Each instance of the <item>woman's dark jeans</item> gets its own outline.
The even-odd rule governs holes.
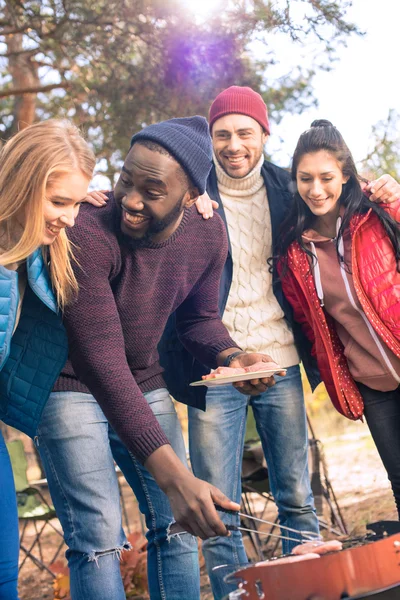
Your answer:
[[[372,389],[358,382],[357,384],[364,401],[365,411],[365,416],[374,441],[390,480],[398,512],[400,519],[400,387],[393,391],[389,392],[383,392]]]

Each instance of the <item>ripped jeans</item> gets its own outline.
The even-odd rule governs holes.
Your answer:
[[[200,596],[199,569],[196,538],[188,534],[167,542],[167,526],[173,518],[168,500],[147,470],[130,454],[109,425],[99,405],[91,395],[78,392],[55,392],[50,395],[41,420],[36,441],[44,465],[53,502],[64,531],[64,536],[68,549],[66,554],[70,570],[72,600],[125,600],[118,558],[122,549],[130,546],[122,529],[119,491],[113,456],[138,499],[140,510],[145,516],[148,529],[148,577],[151,600],[198,600]],[[144,394],[179,458],[186,463],[186,454],[180,426],[173,404],[166,389],[163,388]]]

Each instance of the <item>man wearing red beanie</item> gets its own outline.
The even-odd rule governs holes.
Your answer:
[[[276,385],[256,395],[244,395],[231,385],[206,388],[190,388],[197,396],[195,400],[188,398],[188,391],[178,389],[176,369],[165,363],[168,388],[174,397],[197,407],[206,407],[206,413],[189,405],[189,435],[191,463],[196,476],[218,485],[231,499],[241,502],[241,467],[248,403],[252,406],[268,467],[270,486],[278,507],[280,523],[293,529],[319,533],[318,520],[315,512],[308,468],[307,426],[299,364],[302,359],[314,388],[319,382],[318,373],[312,370],[308,343],[300,334],[295,343],[289,307],[284,298],[279,284],[269,270],[267,259],[273,255],[273,247],[280,224],[291,201],[289,173],[265,160],[262,151],[270,131],[266,104],[259,94],[247,87],[232,86],[217,96],[210,108],[209,123],[213,143],[214,163],[207,185],[208,195],[219,203],[219,212],[227,228],[229,239],[229,251],[220,286],[220,308],[224,324],[243,349],[265,353],[287,371],[286,377],[275,376]],[[203,543],[203,551],[215,599],[221,599],[233,589],[224,582],[222,570],[213,567],[223,564],[238,566],[248,562],[240,532],[234,531],[228,539],[220,537]],[[283,543],[283,552],[290,552],[301,536],[293,532]],[[192,374],[192,382],[208,371],[197,363]],[[237,524],[233,515],[221,515],[225,524]]]
[[[281,525],[297,530],[283,540],[283,552],[290,552],[303,531],[318,533],[319,529],[309,478],[307,426],[299,364],[302,360],[312,389],[320,382],[319,373],[311,356],[309,343],[293,320],[290,307],[283,294],[276,272],[270,273],[267,259],[273,255],[280,226],[292,200],[289,173],[264,159],[263,148],[270,132],[267,108],[261,96],[248,87],[232,86],[219,94],[210,107],[209,125],[213,143],[214,165],[208,179],[207,190],[210,197],[219,203],[218,211],[226,226],[229,238],[229,251],[220,285],[220,310],[223,322],[240,347],[249,352],[260,352],[268,355],[288,372],[285,377],[275,376],[276,385],[256,395],[244,395],[230,385],[208,388],[188,388],[188,382],[200,379],[208,371],[198,363],[193,363],[182,349],[177,352],[171,329],[167,330],[159,348],[169,390],[175,398],[189,404],[189,433],[191,464],[196,476],[218,486],[228,497],[240,503],[241,489],[241,467],[248,403],[252,407],[268,467],[270,487],[277,505]],[[234,531],[229,538],[214,538],[203,543],[203,551],[215,599],[221,599],[233,589],[224,582],[225,569],[212,569],[218,565],[227,564],[233,567],[246,563],[247,559],[240,532]],[[238,524],[238,518],[225,513],[222,518],[226,524]],[[396,186],[393,179],[377,193],[382,196],[390,186]],[[400,188],[398,184],[390,198],[398,197]]]

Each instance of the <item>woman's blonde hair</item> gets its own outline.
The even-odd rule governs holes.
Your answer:
[[[94,155],[78,129],[68,121],[54,119],[35,124],[19,132],[6,143],[0,152],[0,228],[2,240],[6,239],[6,249],[0,256],[0,264],[7,265],[24,260],[43,243],[44,225],[43,202],[48,186],[53,185],[57,178],[73,172],[82,172],[89,180],[92,176],[95,163]],[[72,254],[70,245],[64,228],[50,247],[47,255],[50,261],[50,275],[58,304],[62,309],[74,296],[78,288],[71,264]]]

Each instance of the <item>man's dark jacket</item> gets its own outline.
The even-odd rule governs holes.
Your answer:
[[[206,386],[189,387],[190,382],[200,380],[201,376],[209,372],[207,368],[196,361],[185,349],[180,342],[176,333],[173,314],[168,323],[162,339],[159,345],[160,361],[165,370],[164,377],[170,393],[175,399],[184,403],[205,410]],[[266,187],[271,219],[273,255],[275,253],[277,240],[281,225],[287,213],[292,201],[292,195],[289,190],[290,176],[288,172],[265,160],[261,170]],[[273,285],[274,293],[294,334],[296,344],[311,386],[313,390],[321,381],[315,360],[311,357],[311,345],[302,332],[300,327],[293,319],[292,309],[284,296],[275,268],[273,278]],[[220,284],[220,314],[223,314],[227,301],[232,280],[233,266],[230,242],[228,254]],[[207,185],[207,191],[210,197],[219,203],[218,212],[223,220],[229,234],[225,213],[219,194],[215,167],[213,166]]]

